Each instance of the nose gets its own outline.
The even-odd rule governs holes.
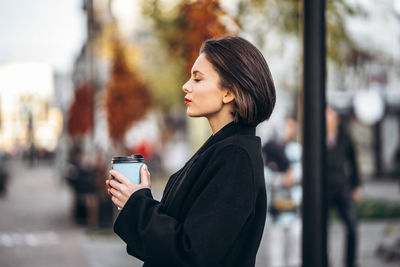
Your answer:
[[[182,90],[186,93],[190,93],[191,92],[191,88],[190,90],[188,84],[190,80],[188,80],[184,85],[183,83]]]

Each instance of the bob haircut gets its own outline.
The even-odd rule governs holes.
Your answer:
[[[218,39],[211,39],[204,42],[199,53],[204,53],[207,59],[213,66],[219,75],[221,87],[230,90],[235,96],[235,100],[234,120],[250,125],[257,125],[270,117],[275,105],[276,97],[275,88],[271,74],[267,63],[260,51],[252,44],[246,40],[240,37],[226,37]]]

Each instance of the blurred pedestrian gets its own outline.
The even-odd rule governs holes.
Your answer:
[[[0,150],[0,197],[5,196],[5,195],[7,191],[8,178],[9,176],[8,171],[6,165],[6,161],[8,161],[8,157],[9,157],[8,153],[4,152],[5,151]]]
[[[301,145],[296,141],[297,123],[295,119],[289,117],[285,119],[285,128],[282,139],[271,139],[262,148],[266,167],[270,173],[266,178],[271,189],[271,204],[270,211],[275,220],[277,220],[281,212],[288,211],[296,211],[301,201],[297,196],[296,199],[292,198],[292,190],[301,191],[300,181],[301,177]],[[282,205],[278,204],[281,200]]]
[[[328,209],[335,207],[340,218],[344,223],[347,231],[346,236],[346,255],[345,262],[347,267],[352,267],[356,266],[357,238],[357,216],[356,203],[360,197],[360,189],[359,191],[360,182],[357,169],[357,165],[354,145],[349,135],[345,130],[336,111],[327,107],[326,114],[326,128],[327,132],[326,141],[327,145],[326,156],[326,165],[327,191]]]
[[[191,78],[183,85],[187,114],[191,117],[207,117],[213,134],[184,166],[177,172],[171,176],[165,189],[161,202],[154,200],[150,190],[150,174],[145,164],[141,171],[142,182],[138,185],[133,184],[124,176],[113,170],[107,184],[114,203],[122,209],[114,225],[114,230],[127,244],[128,253],[144,261],[144,266],[220,266],[239,267],[254,266],[257,252],[262,237],[266,214],[266,197],[261,149],[261,139],[255,135],[255,126],[270,117],[275,103],[275,89],[267,63],[257,48],[243,38],[235,37],[228,37],[220,39],[206,41],[200,50],[200,54],[192,68]],[[117,178],[121,183],[116,182],[113,177]]]
[[[65,174],[65,178],[74,191],[74,218],[77,223],[89,226],[96,227],[98,218],[97,212],[98,206],[96,191],[97,187],[96,182],[96,169],[89,163],[90,157],[85,157],[79,146],[75,146],[72,150],[69,156],[69,162],[67,170]]]
[[[277,240],[272,245],[267,247],[268,262],[268,266],[299,266],[301,262],[300,253],[301,221],[299,209],[302,197],[301,178],[302,174],[301,161],[302,147],[296,140],[297,128],[297,121],[293,118],[289,117],[285,119],[285,128],[283,133],[283,138],[280,140],[276,138],[269,140],[263,147],[263,153],[265,161],[265,175],[267,187],[267,192],[269,196],[268,221],[271,225],[268,229],[268,235],[271,240]]]
[[[395,151],[393,156],[393,160],[395,168],[395,174],[398,178],[399,180],[400,178],[400,143],[399,143]]]

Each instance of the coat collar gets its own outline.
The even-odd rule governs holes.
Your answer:
[[[238,122],[231,122],[226,125],[221,129],[214,135],[211,135],[208,139],[202,146],[191,158],[185,165],[185,166],[171,177],[165,189],[163,196],[162,201],[167,208],[175,197],[176,193],[178,189],[181,185],[186,174],[188,169],[194,164],[201,155],[206,150],[213,145],[227,138],[236,134],[245,135],[255,135],[255,126],[248,126]]]
[[[251,126],[244,124],[240,122],[236,122],[232,121],[219,130],[218,132],[213,135],[211,135],[198,151],[196,154],[197,154],[201,153],[214,144],[224,139],[234,135],[236,134],[241,135],[255,135],[255,126]]]

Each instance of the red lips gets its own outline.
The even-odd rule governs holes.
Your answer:
[[[185,98],[185,103],[186,105],[191,102],[193,101],[189,100],[191,99]]]

